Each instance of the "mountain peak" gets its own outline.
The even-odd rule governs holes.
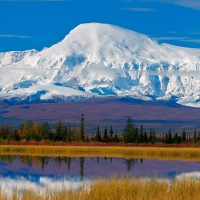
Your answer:
[[[136,36],[137,37],[142,36],[146,37],[145,35],[129,30],[118,26],[109,24],[95,23],[84,23],[86,24],[81,24],[79,25],[71,31],[70,32],[69,34],[74,34],[81,35],[79,34],[94,35],[103,35],[101,34],[116,36],[117,33],[122,34],[122,37],[126,37],[126,36],[128,33],[133,35],[134,33]]]
[[[184,105],[200,106],[199,98],[200,94],[199,80],[197,75],[200,70],[200,50],[178,47],[166,44],[159,44],[154,40],[145,35],[113,25],[94,23],[80,24],[74,29],[60,42],[39,52],[32,51],[18,52],[9,52],[7,58],[5,53],[0,54],[0,67],[1,71],[0,84],[0,99],[10,99],[10,101],[27,101],[44,100],[65,101],[78,101],[83,100],[92,96],[105,96],[109,95],[113,96],[128,96],[139,99],[168,99],[172,99]],[[187,71],[194,72],[188,74]]]
[[[91,56],[101,60],[107,57],[113,57],[113,59],[117,59],[118,56],[123,57],[129,60],[133,54],[136,54],[142,51],[146,51],[147,47],[151,48],[158,45],[157,42],[152,40],[148,37],[142,34],[132,31],[116,26],[108,24],[90,23],[82,24],[78,26],[69,33],[61,43],[59,43],[59,49],[63,49],[63,52],[70,54],[87,54]]]

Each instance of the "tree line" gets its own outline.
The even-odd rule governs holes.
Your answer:
[[[142,125],[138,128],[133,122],[133,121],[129,116],[124,128],[123,132],[119,134],[120,133],[115,132],[112,125],[108,128],[104,128],[103,132],[100,131],[100,127],[98,126],[95,134],[85,134],[85,121],[83,113],[81,116],[79,129],[77,126],[72,127],[70,123],[65,124],[61,121],[57,121],[55,125],[51,125],[48,121],[42,123],[38,120],[33,122],[32,120],[27,121],[23,123],[16,129],[11,128],[9,125],[5,124],[1,126],[0,131],[0,140],[3,141],[47,141],[60,142],[58,141],[67,142],[91,142],[89,141],[106,143],[113,142],[119,142],[140,144],[141,143],[158,143],[175,144],[192,142],[196,142],[200,141],[200,132],[195,129],[193,135],[188,135],[184,129],[181,134],[176,133],[172,133],[171,128],[164,134],[156,134],[155,128],[147,132]]]

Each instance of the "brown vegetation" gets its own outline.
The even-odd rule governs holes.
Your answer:
[[[49,103],[31,104],[15,105],[9,106],[5,104],[0,103],[0,111],[2,117],[9,118],[16,118],[15,122],[20,119],[23,121],[32,119],[33,120],[47,121],[54,123],[58,120],[62,120],[66,123],[70,121],[73,126],[77,126],[79,124],[80,114],[83,113],[86,119],[86,132],[93,133],[91,132],[96,131],[96,127],[98,126],[108,127],[112,124],[118,132],[121,131],[128,116],[135,120],[136,125],[141,125],[142,123],[145,127],[152,128],[156,128],[156,130],[165,130],[171,127],[172,131],[176,131],[181,132],[185,127],[186,131],[190,131],[193,133],[195,127],[200,128],[199,120],[200,122],[199,108],[194,108],[181,106],[176,104],[170,106],[168,102],[160,102],[162,103],[151,101],[147,102],[143,101],[137,101],[130,99],[125,102],[119,99],[99,98],[101,99],[91,99],[87,101],[79,103]]]
[[[157,148],[151,147],[132,147],[126,146],[128,147],[118,146],[62,146],[35,146],[1,145],[0,148],[0,155],[19,155],[42,156],[55,156],[78,157],[96,157],[94,156],[103,157],[114,157],[135,158],[158,159],[177,160],[181,160],[200,161],[200,148],[169,148],[155,147]]]
[[[171,181],[163,180],[161,181],[155,178],[150,181],[147,179],[123,178],[118,179],[114,177],[109,180],[100,179],[90,186],[87,185],[78,190],[68,190],[64,188],[60,191],[46,189],[46,192],[38,191],[37,192],[32,188],[25,190],[21,195],[16,192],[10,197],[7,197],[6,193],[0,190],[1,200],[15,199],[16,200],[20,199],[35,200],[45,199],[68,200],[105,200],[112,200],[116,199],[123,200],[160,200],[200,200],[200,182],[191,179],[189,180],[175,180]]]

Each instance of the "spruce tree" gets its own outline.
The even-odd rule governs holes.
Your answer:
[[[171,127],[168,132],[168,143],[171,144],[172,142],[172,138]]]
[[[43,123],[42,126],[42,139],[47,140],[52,140],[53,138],[51,137],[53,137],[52,133],[51,128],[48,122],[47,121]]]
[[[113,129],[112,125],[111,125],[109,133],[109,136],[112,140],[114,132]]]
[[[72,137],[70,124],[69,122],[67,127],[65,127],[66,131],[66,142],[71,142],[72,141]]]
[[[144,136],[143,129],[143,125],[141,125],[140,130],[139,139],[139,143],[143,143],[144,141]]]
[[[186,133],[185,129],[183,129],[182,134],[182,142],[186,142]]]
[[[60,141],[63,139],[61,138],[62,130],[63,126],[62,121],[59,121],[57,122],[55,127],[56,131],[54,138],[54,141]]]
[[[80,125],[80,140],[84,142],[85,140],[84,126],[84,115],[82,114]]]
[[[168,143],[168,134],[166,132],[165,137],[165,143]]]
[[[108,141],[108,135],[107,128],[105,128],[104,133],[103,141],[107,143]]]
[[[200,141],[200,131],[198,131],[198,135],[197,140]]]
[[[182,139],[182,138],[179,134],[178,136],[178,143],[181,143]]]
[[[133,142],[134,132],[134,126],[131,118],[129,117],[128,116],[127,122],[125,126],[124,132],[123,135],[124,142],[127,143]]]
[[[145,129],[144,134],[144,142],[147,143],[148,143],[148,137]]]
[[[77,128],[75,127],[73,127],[72,136],[72,141],[76,141],[78,137],[77,134]]]
[[[173,142],[177,144],[178,142],[178,134],[176,132],[173,139]]]
[[[18,141],[20,141],[20,137],[16,129],[14,132],[15,136],[15,140]]]
[[[136,127],[137,128],[133,128],[133,138],[131,138],[131,141],[136,143],[138,146],[139,141],[139,137],[138,128]]]
[[[157,131],[153,130],[153,143],[155,143],[157,141],[156,132]]]
[[[148,141],[151,142],[152,142],[152,128],[149,133],[149,136]]]
[[[95,139],[96,141],[101,142],[101,135],[100,130],[98,125],[97,130],[97,131]]]
[[[117,132],[116,132],[114,137],[114,141],[117,142],[119,142],[119,138]]]
[[[153,143],[151,144],[155,143],[157,138],[156,139],[156,135],[155,130],[151,129],[150,132],[149,138],[149,142]]]
[[[193,137],[193,141],[196,142],[197,140],[197,135],[196,128],[195,128]]]

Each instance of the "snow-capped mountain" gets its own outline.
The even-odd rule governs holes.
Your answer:
[[[6,99],[13,102],[24,101],[46,100],[59,101],[80,101],[95,96],[106,96],[110,95],[117,96],[128,96],[139,99],[144,99],[148,100],[153,99],[175,100],[181,104],[191,106],[200,106],[199,100],[200,90],[200,49],[193,49],[174,46],[166,44],[160,44],[155,40],[148,37],[142,34],[115,26],[107,24],[90,23],[80,25],[73,30],[60,42],[39,52],[33,50],[22,52],[16,52],[0,53],[0,99]]]

